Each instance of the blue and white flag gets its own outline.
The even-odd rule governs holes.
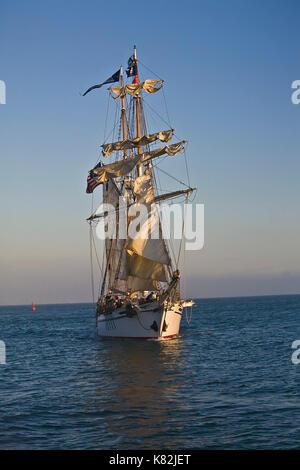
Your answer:
[[[84,96],[92,90],[97,88],[101,88],[104,85],[116,82],[118,82],[120,78],[120,69],[110,77],[104,82],[100,84],[96,85],[93,86],[88,89],[82,96]]]
[[[127,77],[136,76],[137,74],[137,65],[133,55],[128,60],[128,68],[126,70]]]

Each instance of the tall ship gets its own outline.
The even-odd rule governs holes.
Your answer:
[[[146,79],[140,82],[139,75],[137,53],[134,45],[134,53],[129,59],[125,75],[122,67],[103,83],[90,87],[84,94],[108,84],[115,83],[108,88],[109,94],[109,103],[113,102],[115,117],[112,130],[101,147],[101,155],[93,169],[88,172],[86,193],[92,194],[99,185],[102,189],[101,203],[94,211],[95,201],[93,201],[92,212],[87,220],[90,227],[90,250],[93,299],[96,304],[96,327],[100,337],[157,340],[171,339],[178,336],[184,308],[192,305],[193,301],[182,299],[180,293],[180,256],[184,251],[184,241],[180,241],[175,254],[170,240],[165,237],[162,204],[170,204],[175,200],[186,203],[195,189],[177,178],[173,177],[174,182],[181,185],[180,189],[163,191],[159,182],[159,171],[172,177],[167,171],[160,169],[159,165],[162,159],[170,159],[170,166],[174,157],[184,150],[186,141],[177,139],[173,128],[148,130],[148,120],[144,110],[147,105],[145,96],[158,93],[163,87],[163,79]],[[96,298],[94,266],[95,262],[98,267],[100,276],[99,290]],[[172,138],[178,140],[174,143],[170,143]],[[182,220],[182,233],[185,224]],[[102,244],[99,252],[98,243]]]

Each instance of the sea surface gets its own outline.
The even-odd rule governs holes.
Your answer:
[[[6,343],[6,365],[0,365],[0,449],[257,449],[300,449],[300,366],[292,363],[292,342],[300,339],[300,295],[196,300],[190,325],[183,316],[180,338],[162,342],[99,339],[95,334],[94,307],[90,304],[39,305],[35,313],[31,311],[31,306],[0,307],[0,339]]]

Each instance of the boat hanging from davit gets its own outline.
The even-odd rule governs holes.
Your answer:
[[[168,144],[174,136],[174,128],[148,133],[144,108],[146,103],[144,93],[151,95],[157,93],[163,86],[163,79],[147,79],[140,82],[139,77],[137,54],[135,45],[134,52],[128,61],[127,78],[131,83],[125,84],[122,67],[103,83],[90,87],[84,94],[108,84],[119,82],[117,86],[109,86],[109,101],[113,100],[116,104],[115,121],[112,132],[113,139],[109,139],[105,135],[101,158],[114,157],[110,163],[104,163],[101,159],[88,174],[86,193],[92,194],[97,186],[102,186],[102,209],[94,211],[88,219],[90,226],[90,240],[93,298],[94,292],[93,255],[95,255],[100,271],[100,283],[96,311],[96,325],[100,337],[138,339],[164,340],[178,336],[184,307],[193,305],[193,301],[181,299],[180,292],[179,254],[177,260],[169,240],[163,236],[163,221],[160,209],[160,203],[184,197],[185,203],[195,188],[174,178],[178,182],[185,185],[185,189],[162,193],[158,181],[159,162],[163,158],[172,158],[184,150],[186,140]],[[105,236],[103,243],[103,261],[101,264],[97,250],[94,235],[95,229],[107,227],[108,221],[115,229]],[[136,213],[140,215],[137,234],[132,235],[136,220]],[[142,205],[147,208],[142,218],[139,209]]]

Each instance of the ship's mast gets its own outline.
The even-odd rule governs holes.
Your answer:
[[[111,238],[110,248],[106,250],[106,265],[102,283],[101,290],[101,297],[103,296],[108,276],[108,286],[109,284],[111,275],[110,274],[111,264],[110,260],[113,253],[112,254],[113,245],[116,245],[116,239]],[[123,140],[126,141],[126,116],[125,101],[124,96],[121,100],[122,109],[121,107],[122,126],[123,134]],[[128,217],[128,208],[130,195],[127,186],[126,181],[127,183],[127,177],[125,177],[124,182],[124,191],[127,203],[127,219]],[[123,67],[121,64],[120,71],[120,81],[121,87],[124,87]],[[120,236],[119,235],[119,214],[117,214],[116,221],[116,237]],[[123,151],[124,159],[128,158],[127,157],[127,152],[125,148]],[[118,266],[118,272],[120,268],[121,255]],[[121,252],[122,254],[125,245],[124,243]],[[128,220],[127,223],[128,226]]]
[[[126,114],[125,105],[125,101],[124,96],[121,101],[122,103],[122,110],[121,108],[122,118],[123,135],[123,139],[125,142],[126,138]],[[121,64],[120,70],[121,86],[124,87],[123,71],[123,67]],[[127,152],[125,148],[124,150],[124,157],[126,160],[127,156]]]
[[[140,122],[140,97],[139,95],[135,97],[136,109],[136,126],[137,138],[141,137]],[[136,46],[134,46],[134,54],[135,73],[135,77],[133,83],[139,83],[138,70],[137,61]],[[140,163],[137,167],[138,171],[138,175],[141,176],[142,172],[142,168]],[[141,149],[142,148],[138,147],[138,154],[141,154]]]
[[[140,115],[140,99],[141,99],[140,95],[135,96],[136,108],[136,127],[137,137],[141,137]],[[133,58],[134,56],[135,73],[135,77],[133,83],[139,83],[137,54],[136,53],[136,45],[134,45],[134,51]],[[138,176],[142,176],[142,164],[138,164],[137,166]],[[166,251],[169,255],[169,251],[167,246],[164,239],[163,239],[163,243]],[[159,218],[159,228],[161,235],[162,233],[161,220]],[[141,154],[141,147],[138,147],[138,154]],[[168,267],[170,275],[171,276],[172,271],[170,266]],[[152,166],[150,161],[147,168],[149,168]]]
[[[123,136],[123,141],[126,141],[126,114],[125,103],[125,99],[126,98],[122,97],[121,102],[122,106],[121,111],[122,120]],[[130,194],[128,188],[127,182],[129,177],[125,177],[124,181],[125,195],[127,203],[127,207],[129,205],[130,201]],[[121,87],[124,87],[123,68],[122,64],[120,68],[120,73]],[[127,157],[127,151],[125,147],[123,153],[125,160]]]

